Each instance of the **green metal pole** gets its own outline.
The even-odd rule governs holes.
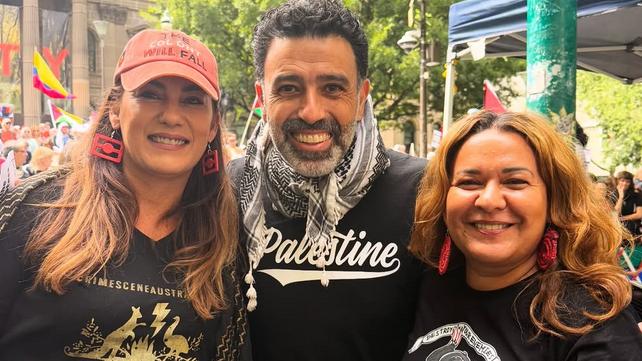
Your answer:
[[[527,109],[543,114],[553,122],[561,133],[571,136],[575,135],[576,67],[577,5],[576,0],[527,0]]]
[[[430,138],[429,134],[427,137],[427,131],[431,131],[431,129],[427,129],[426,122],[426,43],[425,39],[426,27],[425,13],[426,9],[426,0],[420,0],[420,64],[419,73],[420,77],[419,116],[419,131],[420,135],[419,144],[419,157],[426,157],[431,144],[426,141]]]

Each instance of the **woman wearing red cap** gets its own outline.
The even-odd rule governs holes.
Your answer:
[[[115,359],[158,360],[239,360],[248,358],[245,317],[236,269],[237,225],[237,208],[228,178],[222,166],[221,129],[217,106],[220,95],[216,61],[212,53],[200,42],[178,31],[146,30],[133,37],[126,46],[114,76],[114,85],[102,105],[98,120],[82,149],[78,148],[69,167],[36,175],[8,194],[2,196],[0,221],[0,359],[23,360]]]

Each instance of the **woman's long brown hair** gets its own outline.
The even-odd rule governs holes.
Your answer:
[[[617,262],[616,256],[624,231],[618,221],[610,214],[606,200],[591,187],[588,177],[571,144],[565,141],[546,120],[533,114],[515,113],[496,114],[484,111],[465,117],[458,121],[444,138],[434,157],[429,164],[422,179],[415,210],[415,223],[411,238],[410,250],[425,263],[436,268],[446,229],[443,217],[446,207],[446,197],[451,184],[451,175],[456,155],[463,144],[473,135],[488,129],[495,129],[521,135],[531,147],[536,158],[539,172],[546,185],[548,200],[548,214],[550,221],[560,232],[557,264],[539,276],[540,287],[530,306],[530,317],[538,331],[560,336],[564,334],[586,334],[598,324],[615,316],[627,306],[631,297],[631,288]],[[574,282],[585,289],[603,311],[594,313],[583,312],[587,322],[581,325],[565,323],[564,316],[568,316],[570,307],[564,305],[566,286]]]
[[[137,202],[124,176],[120,165],[89,155],[91,141],[96,133],[110,135],[114,131],[109,121],[109,111],[116,111],[121,101],[123,90],[122,86],[115,86],[110,92],[99,113],[99,120],[73,154],[71,171],[66,178],[61,197],[50,204],[45,204],[43,212],[31,234],[25,249],[26,255],[39,264],[33,287],[42,287],[57,294],[63,294],[70,283],[105,270],[107,265],[120,265],[127,257],[138,211]],[[219,150],[219,172],[208,176],[202,176],[199,163],[194,167],[177,208],[172,210],[167,216],[178,215],[179,221],[174,236],[176,251],[174,261],[167,267],[180,273],[181,285],[197,313],[204,319],[212,318],[213,313],[226,307],[223,273],[234,261],[238,245],[238,219],[237,206],[229,179],[225,171]],[[215,143],[216,149],[221,149],[221,133],[220,124],[217,120],[215,126],[219,128]]]

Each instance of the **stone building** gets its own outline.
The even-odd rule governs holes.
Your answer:
[[[49,114],[47,97],[32,86],[33,57],[34,49],[38,50],[65,88],[77,97],[72,100],[53,100],[56,105],[85,118],[100,105],[104,92],[112,83],[112,75],[123,47],[132,35],[150,26],[140,14],[155,3],[150,0],[118,0],[112,1],[92,0],[0,0],[0,104],[0,113],[12,112],[17,124],[36,125]]]

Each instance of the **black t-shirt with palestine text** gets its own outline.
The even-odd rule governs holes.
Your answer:
[[[412,225],[417,187],[425,166],[424,160],[388,150],[392,165],[378,177],[364,198],[339,221],[332,242],[331,260],[326,268],[330,282],[328,288],[320,284],[321,271],[310,260],[310,245],[305,234],[306,218],[288,218],[273,210],[269,198],[264,198],[268,236],[267,249],[254,274],[258,303],[257,310],[248,313],[252,336],[253,356],[255,361],[399,361],[403,354],[407,335],[411,331],[422,266],[407,250]],[[231,178],[238,179],[242,170],[242,160],[232,161]]]

